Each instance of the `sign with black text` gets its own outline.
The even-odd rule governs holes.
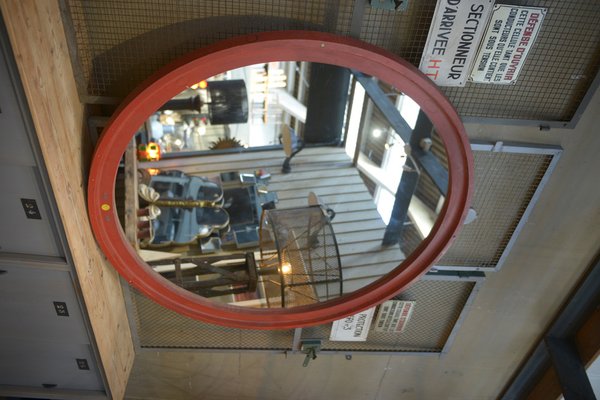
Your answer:
[[[361,312],[333,322],[330,337],[330,341],[366,341],[375,309],[374,307]]]
[[[476,58],[471,77],[472,81],[478,83],[508,84],[515,83],[519,73],[523,67],[526,57],[532,46],[540,29],[544,17],[547,9],[536,7],[522,7],[507,5],[496,5],[489,25]]]
[[[421,60],[419,69],[439,86],[464,86],[468,80],[476,53],[493,8],[494,0],[438,0],[426,43]]]
[[[413,301],[389,300],[381,304],[378,315],[376,320],[374,330],[380,332],[391,332],[402,333],[405,329],[412,315],[416,303]]]

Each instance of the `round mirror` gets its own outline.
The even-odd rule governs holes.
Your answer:
[[[286,328],[328,322],[370,307],[390,297],[425,273],[454,237],[468,209],[473,165],[464,129],[453,107],[429,80],[406,62],[364,43],[319,32],[282,32],[253,35],[220,43],[172,64],[149,80],[120,107],[103,133],[93,161],[89,185],[89,213],[96,238],[114,267],[133,285],[160,304],[188,316],[223,325],[250,328]]]

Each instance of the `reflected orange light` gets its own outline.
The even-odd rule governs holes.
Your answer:
[[[157,143],[153,142],[149,142],[148,144],[140,144],[138,147],[138,159],[141,161],[156,161],[160,160],[161,156],[161,151],[160,147]]]
[[[203,80],[191,86],[191,89],[206,89],[208,85],[207,81],[205,80]]]

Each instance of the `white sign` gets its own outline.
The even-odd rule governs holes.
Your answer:
[[[493,4],[493,0],[438,0],[425,47],[423,53],[419,69],[439,86],[464,86],[468,80],[475,55],[491,14]]]
[[[482,83],[507,84],[514,83],[535,40],[546,12],[546,8],[520,7],[505,5],[496,5],[491,20],[476,59],[471,78],[473,82]]]
[[[382,332],[393,332],[400,333],[404,331],[412,315],[414,309],[415,303],[414,301],[408,301],[390,300],[381,304],[375,325],[375,331]]]
[[[366,341],[375,309],[375,307],[356,314],[333,322],[330,338],[331,341]]]

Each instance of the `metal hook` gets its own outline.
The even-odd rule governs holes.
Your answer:
[[[307,367],[311,359],[313,360],[317,358],[316,352],[314,348],[310,348],[307,353],[303,363],[303,367]]]
[[[303,367],[307,367],[310,361],[317,358],[317,353],[321,348],[321,340],[316,339],[312,339],[308,340],[304,340],[301,345],[300,349],[302,353],[306,354],[306,356],[303,363]]]

